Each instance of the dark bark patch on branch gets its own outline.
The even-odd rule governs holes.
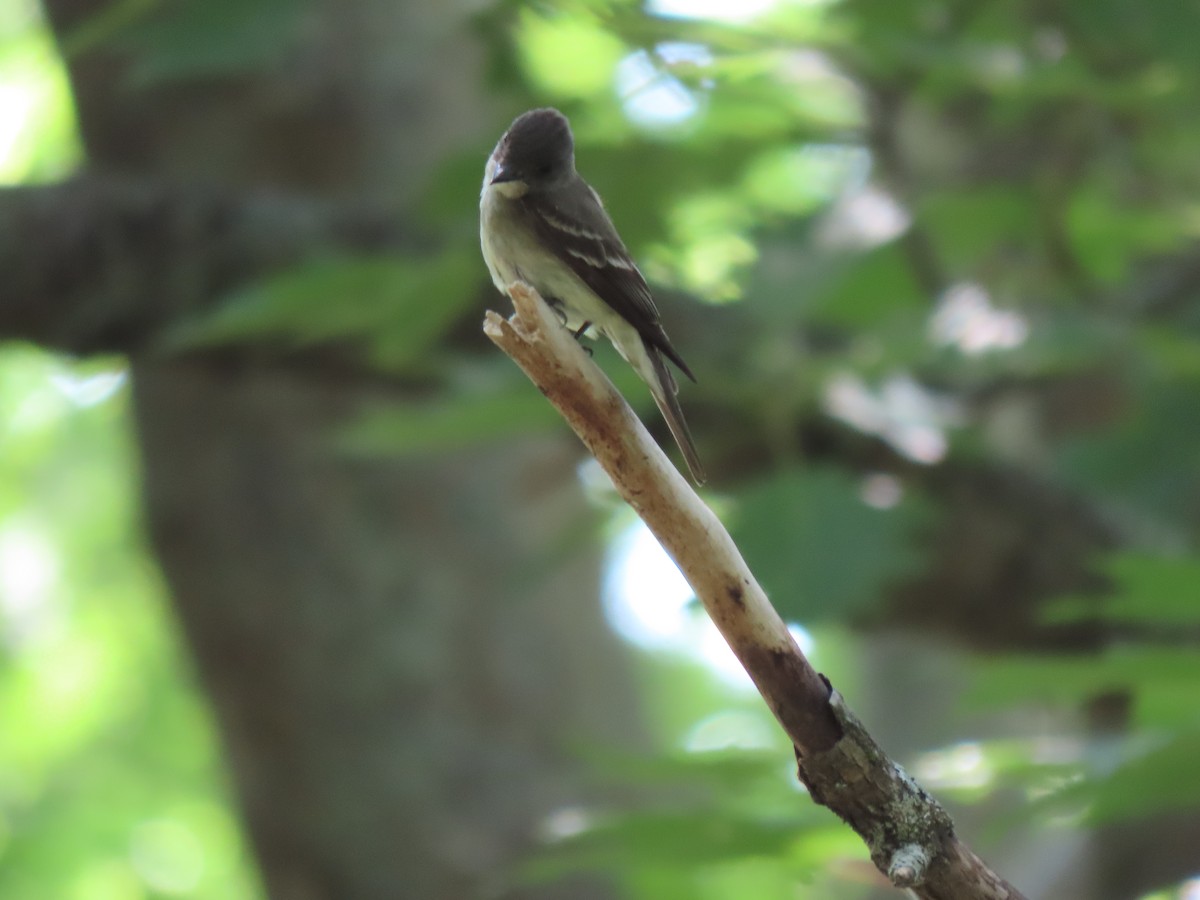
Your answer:
[[[730,601],[740,609],[745,609],[744,589],[739,585],[730,585],[727,589],[727,594]]]
[[[878,868],[897,880],[911,884],[920,882],[924,876],[922,860],[934,860],[942,857],[946,846],[955,840],[953,823],[948,814],[899,766],[890,759],[835,695],[829,707],[843,729],[843,737],[834,747],[818,752],[798,753],[798,774],[815,801],[835,812],[864,839]]]
[[[763,648],[755,646],[743,648],[740,654],[747,670],[789,735],[805,735],[808,739],[805,746],[800,749],[802,753],[823,752],[834,746],[842,736],[841,729],[829,705],[829,692],[816,673],[796,650],[789,648]]]

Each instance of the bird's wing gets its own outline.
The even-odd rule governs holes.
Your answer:
[[[693,381],[694,377],[667,337],[647,283],[630,256],[595,191],[577,176],[566,190],[557,190],[553,199],[540,192],[530,192],[521,199],[542,246],[550,250],[576,274],[591,291],[634,327],[648,344],[659,349]]]

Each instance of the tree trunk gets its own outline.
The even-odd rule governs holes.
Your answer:
[[[334,444],[337,426],[352,414],[346,393],[266,371],[245,376],[182,363],[137,365],[135,394],[150,532],[223,732],[249,829],[273,898],[597,897],[578,886],[536,894],[507,885],[507,868],[526,851],[542,816],[581,800],[577,766],[566,751],[575,738],[620,742],[630,731],[629,685],[607,640],[596,601],[596,559],[592,553],[562,556],[556,535],[578,529],[585,512],[571,483],[573,452],[557,442],[535,441],[458,454],[448,459],[362,460],[345,457]]]
[[[626,744],[638,733],[636,705],[624,658],[598,614],[598,557],[591,542],[565,548],[560,536],[589,523],[573,474],[575,446],[564,439],[524,440],[436,458],[361,459],[339,451],[336,436],[376,386],[280,366],[154,356],[132,344],[134,393],[148,531],[219,725],[248,831],[270,896],[294,900],[608,897],[601,885],[578,883],[530,888],[513,881],[513,867],[531,847],[543,816],[581,799],[581,767],[569,752],[578,740]],[[71,74],[90,168],[242,188],[285,187],[328,199],[368,197],[393,203],[399,220],[449,150],[485,140],[504,117],[488,115],[479,60],[462,5],[338,0],[297,6],[279,25],[283,54],[245,70],[159,79],[144,74],[145,53],[102,44],[71,56]],[[107,0],[47,0],[56,33],[67,37],[107,5]],[[99,291],[72,310],[120,345],[105,317],[119,317]],[[159,26],[178,27],[190,4],[157,9]],[[196,290],[186,270],[170,276],[184,293]],[[153,268],[158,260],[134,257],[130,269]],[[167,292],[160,308],[187,306]]]

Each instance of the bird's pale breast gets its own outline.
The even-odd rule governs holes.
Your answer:
[[[499,184],[486,186],[481,197],[481,247],[494,283],[502,293],[514,281],[521,280],[530,284],[545,298],[559,301],[562,305],[568,327],[577,328],[586,320],[613,339],[619,334],[623,338],[630,327],[609,305],[596,296],[568,266],[544,248],[527,222],[518,204],[498,191]]]

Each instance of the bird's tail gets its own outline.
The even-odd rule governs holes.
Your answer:
[[[647,345],[645,349],[651,363],[655,377],[654,382],[650,383],[651,392],[662,415],[686,462],[692,477],[698,486],[706,481],[706,476],[677,398],[677,385],[661,352],[655,347]]]

